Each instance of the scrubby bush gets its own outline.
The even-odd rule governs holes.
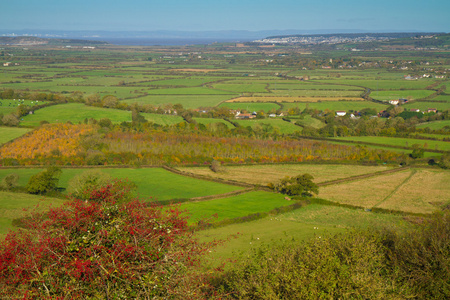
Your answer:
[[[71,179],[68,184],[67,191],[69,195],[77,199],[86,200],[90,197],[92,190],[101,188],[111,181],[112,177],[108,174],[97,170],[87,170]]]
[[[36,214],[24,221],[28,229],[9,233],[0,245],[0,287],[2,298],[11,299],[180,299],[204,299],[214,297],[214,292],[209,287],[206,274],[198,271],[199,258],[208,251],[214,244],[202,244],[192,238],[185,219],[175,207],[160,207],[141,202],[135,199],[127,202],[118,195],[113,186],[108,185],[101,190],[92,190],[92,198],[98,201],[89,201],[75,200],[66,202],[62,207],[52,209],[48,212],[40,215]]]
[[[16,173],[12,173],[5,176],[0,183],[0,187],[1,189],[10,190],[17,186],[19,178],[19,177]]]
[[[56,167],[51,167],[46,170],[32,176],[29,181],[26,187],[27,191],[32,194],[43,194],[52,191],[56,189],[59,181],[59,177],[61,174],[61,169]]]
[[[278,182],[274,184],[269,184],[268,187],[280,193],[285,194],[292,196],[298,195],[305,196],[312,196],[312,194],[318,194],[318,187],[313,181],[313,176],[306,173],[306,174],[290,177],[287,176]]]

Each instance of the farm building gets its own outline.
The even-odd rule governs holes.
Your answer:
[[[345,116],[346,115],[346,111],[336,111],[336,115],[339,116]]]

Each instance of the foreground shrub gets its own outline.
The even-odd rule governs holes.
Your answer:
[[[450,211],[447,210],[425,219],[419,219],[422,223],[411,228],[356,231],[352,231],[332,237],[326,238],[317,237],[310,242],[301,244],[293,242],[263,247],[254,250],[249,256],[243,257],[223,276],[217,278],[216,287],[238,299],[450,299]]]
[[[62,172],[60,168],[54,167],[50,167],[46,170],[32,176],[29,181],[26,187],[27,191],[31,194],[42,194],[56,190],[59,180],[59,178]]]
[[[385,298],[389,284],[382,276],[382,271],[384,267],[382,245],[378,241],[376,236],[370,235],[353,234],[355,235],[341,235],[333,239],[323,239],[318,237],[309,243],[305,244],[283,244],[270,247],[266,246],[254,250],[250,258],[244,258],[235,265],[221,280],[217,287],[231,294],[233,298],[244,299],[366,299]]]
[[[34,215],[25,221],[28,229],[9,233],[0,247],[0,288],[3,297],[14,299],[23,298],[94,299],[115,299],[210,298],[206,277],[197,271],[201,255],[209,251],[213,244],[201,244],[191,238],[192,233],[188,229],[186,221],[175,207],[166,207],[150,206],[137,200],[121,203],[114,191],[114,186],[104,186],[101,193],[111,196],[99,198],[100,191],[92,191],[95,201],[86,201],[78,200],[68,201],[63,207],[51,209],[48,213]]]

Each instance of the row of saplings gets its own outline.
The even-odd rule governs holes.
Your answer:
[[[0,287],[3,299],[199,299],[223,299],[228,298],[251,299],[450,299],[450,212],[446,210],[421,220],[420,224],[401,231],[393,229],[377,230],[352,230],[334,237],[315,239],[302,243],[291,241],[281,245],[263,246],[224,268],[206,269],[203,259],[219,242],[203,243],[196,240],[183,215],[175,206],[162,207],[140,201],[135,196],[135,186],[127,181],[114,179],[89,170],[72,180],[71,198],[62,206],[41,214],[34,214],[22,220],[23,227],[9,233],[0,245]]]

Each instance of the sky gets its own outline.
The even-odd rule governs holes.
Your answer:
[[[370,0],[346,0],[342,1],[332,0],[219,0],[93,0],[0,0],[3,2],[0,9],[0,30],[38,29],[43,30],[76,30],[137,31],[176,30],[189,31],[244,30],[252,31],[297,29],[302,30],[332,29],[338,31],[344,29],[356,29],[371,31],[398,31],[450,32],[450,0]]]

